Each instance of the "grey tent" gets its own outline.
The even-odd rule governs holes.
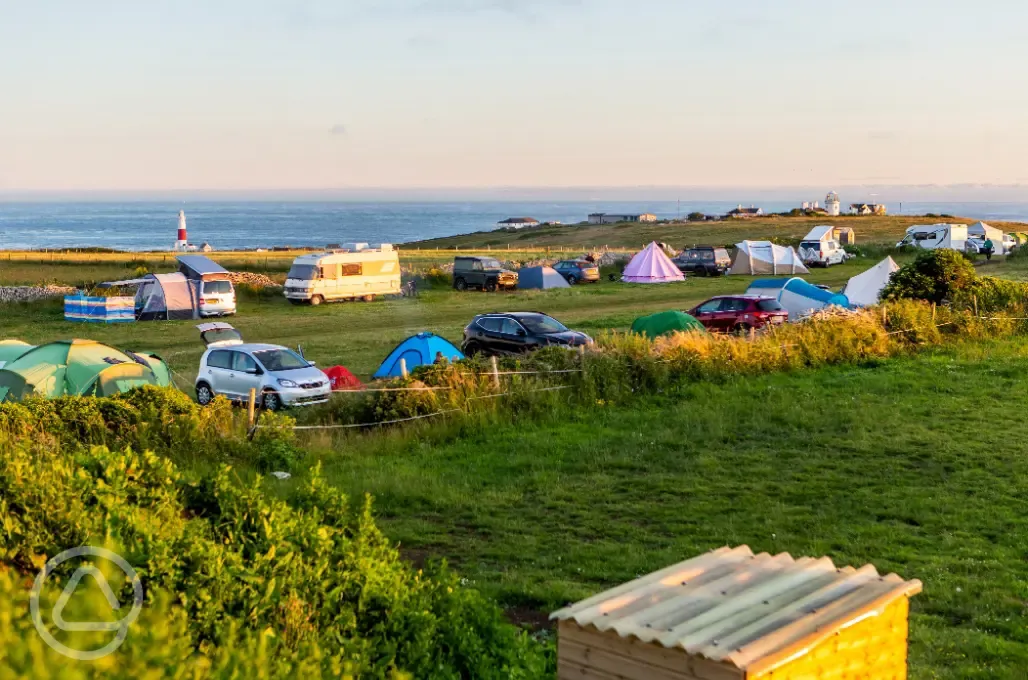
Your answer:
[[[542,266],[538,267],[523,268],[518,271],[518,289],[539,289],[570,288],[569,283],[557,272],[551,267]]]
[[[136,294],[136,315],[139,320],[167,319],[199,319],[198,306],[196,296],[196,282],[190,282],[181,272],[172,274],[149,274],[143,277]]]
[[[176,258],[179,263],[179,272],[189,279],[196,280],[203,280],[227,278],[229,274],[223,267],[206,256],[200,255],[183,255]]]

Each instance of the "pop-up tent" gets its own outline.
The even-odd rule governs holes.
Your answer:
[[[8,363],[18,358],[30,350],[34,349],[34,346],[19,340],[12,339],[0,341],[0,368],[2,368]]]
[[[517,287],[520,289],[537,289],[570,288],[569,283],[556,271],[552,267],[541,266],[537,267],[522,268],[518,272],[518,280]]]
[[[146,384],[165,386],[170,385],[169,371],[162,361],[151,355],[149,360],[138,360],[131,355],[94,341],[77,339],[50,343],[36,347],[7,363],[0,370],[0,401],[19,401],[30,396],[55,397],[66,395],[110,396]],[[151,366],[151,361],[160,362],[162,368],[157,373]]]
[[[656,242],[651,242],[648,246],[634,256],[623,272],[622,281],[636,283],[661,283],[683,281],[685,277]]]
[[[746,291],[747,295],[758,295],[775,298],[788,312],[790,321],[794,321],[818,309],[828,306],[851,307],[848,298],[844,295],[827,291],[810,284],[798,277],[784,279],[759,279],[754,281]]]
[[[417,366],[431,364],[435,362],[438,353],[442,353],[443,357],[450,361],[455,361],[465,358],[461,351],[444,338],[440,337],[428,332],[424,332],[406,339],[390,353],[373,376],[374,380],[402,376],[401,359],[405,362],[406,370],[410,371]]]
[[[852,306],[870,306],[878,303],[881,292],[888,283],[893,272],[897,271],[901,267],[888,255],[884,260],[862,273],[850,278],[843,291]]]
[[[652,339],[662,335],[678,332],[695,332],[706,333],[705,328],[699,321],[690,315],[679,311],[665,311],[637,318],[633,323],[631,329],[633,333],[644,335]]]
[[[969,237],[977,237],[983,239],[990,239],[993,243],[993,253],[999,255],[1007,254],[1003,244],[1004,238],[1004,232],[981,221],[979,221],[967,228],[967,233]]]
[[[179,272],[189,279],[199,280],[218,279],[223,279],[228,278],[229,272],[220,265],[204,255],[181,255],[176,258],[179,264]]]
[[[364,387],[360,380],[350,371],[345,366],[337,365],[325,369],[324,372],[329,379],[333,391],[355,390],[359,390]]]
[[[182,319],[199,319],[198,307],[196,299],[195,284],[191,286],[185,275],[178,273],[173,274],[148,274],[137,290],[136,299],[137,316],[141,320],[165,319],[169,320]]]
[[[768,241],[752,241],[746,240],[736,244],[737,252],[731,268],[728,275],[797,274],[809,273],[794,248],[776,245]]]

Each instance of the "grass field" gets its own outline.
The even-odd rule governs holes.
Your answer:
[[[438,436],[396,435],[325,455],[327,477],[352,495],[372,492],[383,528],[411,555],[445,557],[476,585],[525,617],[542,623],[544,614],[571,601],[717,546],[747,544],[756,550],[832,557],[837,565],[866,563],[924,581],[924,593],[912,601],[911,678],[1022,678],[1028,663],[1028,568],[1024,547],[1028,541],[1028,461],[1022,452],[1028,426],[1017,414],[1028,397],[1028,348],[1021,342],[950,348],[930,355],[860,367],[839,367],[692,386],[679,395],[641,400],[635,407],[559,413],[541,424],[439,430]]]
[[[855,231],[858,245],[893,245],[901,239],[909,226],[942,222],[970,224],[978,219],[962,217],[892,216],[788,217],[769,216],[760,218],[725,220],[718,222],[694,222],[628,223],[609,225],[573,225],[528,229],[516,232],[493,231],[429,240],[408,245],[408,247],[458,248],[515,248],[529,246],[572,246],[577,248],[624,247],[638,249],[653,240],[665,242],[679,248],[697,244],[730,245],[745,239],[775,239],[798,242],[814,226],[826,224],[851,228]],[[989,221],[991,225],[1008,232],[1027,230],[1028,225]]]

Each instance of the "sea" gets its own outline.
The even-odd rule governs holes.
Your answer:
[[[179,210],[185,210],[190,243],[208,243],[216,250],[266,249],[276,247],[316,247],[353,242],[402,243],[496,229],[498,222],[509,217],[532,217],[544,222],[580,223],[591,213],[652,213],[665,219],[697,212],[721,215],[739,204],[730,202],[675,201],[619,202],[410,202],[300,201],[278,202],[242,201],[176,202],[0,202],[0,250],[90,248],[106,248],[124,251],[170,250],[176,238]],[[890,214],[945,214],[985,220],[1028,222],[1028,203],[935,203],[890,204]],[[797,206],[795,201],[761,201],[764,212],[787,211]]]

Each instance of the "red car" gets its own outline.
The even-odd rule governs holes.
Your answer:
[[[760,329],[772,324],[782,324],[788,320],[788,313],[776,299],[770,297],[754,295],[728,295],[711,298],[687,312],[698,320],[710,331],[743,333],[753,329]]]

